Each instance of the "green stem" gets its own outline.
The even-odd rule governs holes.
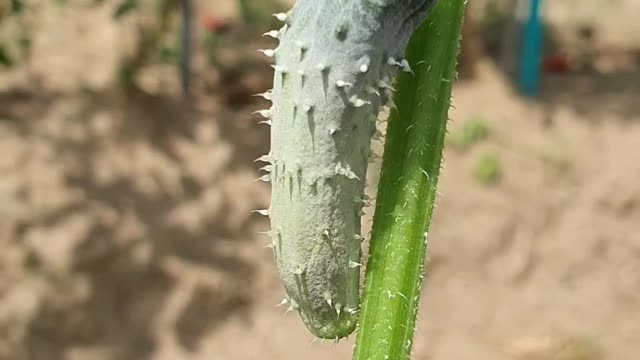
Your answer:
[[[465,0],[439,0],[424,24],[414,34],[407,49],[407,57],[416,75],[404,73],[399,75],[397,81],[396,110],[392,111],[389,120],[371,241],[359,327],[353,360],[403,360],[409,358],[413,336],[423,274],[426,246],[426,239],[435,199],[449,108],[452,82],[454,78],[457,53]]]

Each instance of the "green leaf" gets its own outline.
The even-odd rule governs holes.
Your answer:
[[[171,64],[175,64],[178,60],[179,55],[178,51],[174,48],[168,47],[164,47],[159,50],[158,57],[159,55],[159,59],[162,63]]]
[[[502,172],[501,167],[500,160],[496,154],[484,154],[476,160],[473,170],[473,177],[479,182],[485,185],[489,185],[494,184],[499,180]]]
[[[0,46],[0,65],[2,65],[6,67],[11,67],[13,66],[13,62],[5,48]]]
[[[490,134],[490,129],[486,121],[480,117],[476,117],[465,122],[461,128],[456,131],[451,133],[447,139],[447,145],[451,145],[453,147],[462,151],[466,151],[473,145],[488,138]]]
[[[117,20],[121,18],[137,8],[138,5],[137,0],[123,0],[113,13],[113,18]]]
[[[18,15],[22,13],[24,9],[24,4],[22,0],[11,0],[11,13],[14,15]]]

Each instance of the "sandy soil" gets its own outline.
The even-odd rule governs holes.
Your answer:
[[[47,12],[34,41],[34,59],[24,68],[0,74],[0,286],[0,360],[70,360],[349,359],[354,339],[333,343],[315,343],[297,316],[276,307],[283,295],[267,243],[258,233],[269,225],[250,210],[265,207],[269,201],[269,187],[257,181],[257,167],[251,161],[268,150],[268,130],[255,125],[251,112],[262,105],[254,100],[228,107],[224,89],[198,96],[192,106],[177,100],[175,83],[155,84],[157,90],[128,94],[92,89],[109,88],[124,30],[111,24],[109,7],[63,13]],[[516,96],[491,62],[482,61],[476,79],[456,84],[450,131],[455,132],[469,120],[482,117],[490,129],[489,138],[464,151],[447,147],[437,210],[430,234],[429,262],[413,359],[542,360],[628,360],[640,357],[640,150],[640,72],[633,70],[557,76],[546,79],[543,98],[531,102]],[[496,184],[484,185],[473,176],[473,168],[484,153],[499,157],[501,176]],[[236,82],[258,90],[268,84],[268,65],[261,64]],[[95,55],[107,44],[114,51],[107,59]],[[162,68],[148,78],[161,78],[168,70]],[[102,29],[96,33],[83,31],[92,25]],[[79,45],[60,48],[61,40]],[[58,27],[60,17],[71,19]],[[99,37],[102,47],[92,46]]]

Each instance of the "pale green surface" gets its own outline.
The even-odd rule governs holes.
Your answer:
[[[400,66],[394,62],[399,61],[411,33],[423,19],[431,0],[402,0],[386,6],[374,1],[354,0],[300,0],[288,15],[278,15],[286,24],[279,34],[280,44],[275,51],[275,71],[272,109],[264,114],[272,113],[271,153],[267,160],[271,163],[272,201],[270,212],[273,244],[279,272],[293,309],[298,309],[308,328],[319,338],[336,338],[346,336],[355,329],[359,302],[359,278],[361,257],[360,223],[363,193],[371,139],[380,107],[387,101],[390,83]]]

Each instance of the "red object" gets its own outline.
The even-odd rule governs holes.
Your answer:
[[[561,54],[559,55],[553,55],[547,56],[543,59],[543,63],[542,65],[545,72],[559,73],[563,73],[568,72],[571,70],[570,62],[567,56]]]
[[[228,24],[213,15],[210,14],[203,17],[201,22],[203,27],[209,32],[214,33],[218,33],[225,29],[226,28]]]

